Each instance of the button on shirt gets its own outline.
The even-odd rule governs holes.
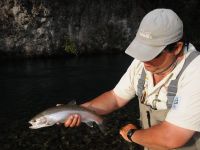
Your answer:
[[[145,82],[144,87],[146,94],[145,104],[154,107],[155,104],[158,110],[163,110],[168,109],[167,100],[173,102],[170,111],[169,111],[165,120],[177,126],[196,131],[200,131],[200,72],[200,56],[193,60],[181,75],[177,85],[178,89],[175,97],[173,96],[167,96],[167,89],[171,80],[175,80],[178,74],[181,70],[186,59],[191,52],[196,50],[192,44],[189,44],[189,48],[184,47],[184,57],[177,65],[172,72],[167,75],[167,76],[154,86],[152,75],[149,71],[145,70],[146,74]],[[137,89],[138,80],[141,78],[141,74],[144,67],[143,63],[135,59],[129,67],[126,72],[122,77],[119,82],[114,89],[115,94],[123,99],[128,101],[132,99],[136,94],[138,92]],[[153,103],[156,97],[160,102]]]

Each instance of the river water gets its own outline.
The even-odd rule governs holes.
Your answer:
[[[35,130],[33,131],[28,128],[28,120],[37,113],[49,107],[54,106],[57,104],[61,104],[66,103],[72,100],[76,100],[79,104],[97,96],[101,93],[111,89],[115,86],[133,59],[125,55],[109,55],[107,56],[98,56],[76,57],[63,59],[26,60],[1,62],[0,67],[0,97],[1,101],[0,106],[1,106],[0,113],[0,146],[2,143],[2,149],[66,149],[70,146],[70,149],[88,149],[88,144],[92,145],[90,140],[88,141],[80,147],[81,143],[77,148],[73,142],[73,141],[66,143],[66,139],[56,145],[63,145],[61,146],[51,146],[52,138],[49,139],[48,136],[53,136],[59,129],[59,137],[55,137],[52,139],[66,138],[65,133],[66,128],[61,127],[62,131],[57,127]],[[85,135],[89,135],[85,130],[86,126],[81,127],[86,132]],[[78,132],[71,128],[72,131],[67,132]],[[47,134],[51,132],[54,134]],[[89,146],[93,149],[95,147]],[[82,131],[81,129],[75,129]]]

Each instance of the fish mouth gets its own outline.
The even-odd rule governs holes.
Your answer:
[[[28,127],[31,129],[37,129],[42,128],[47,126],[45,125],[38,125],[30,124],[32,125]]]
[[[30,129],[39,129],[37,127],[33,126],[29,126]]]
[[[41,128],[41,125],[38,125],[36,121],[31,120],[28,122],[31,126],[28,127],[31,129],[36,129]]]
[[[30,129],[36,129],[36,123],[35,125],[33,121],[29,121],[28,123],[32,126],[29,126]]]
[[[45,124],[47,123],[43,124],[38,124],[38,122],[32,121],[33,120],[29,121],[29,124],[32,125],[28,127],[31,129],[37,129],[45,127],[51,126],[51,124]]]

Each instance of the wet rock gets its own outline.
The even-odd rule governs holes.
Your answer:
[[[126,7],[121,0],[116,7],[109,9],[111,2],[85,1],[71,1],[67,0],[63,1],[53,1],[41,0],[37,1],[31,0],[26,1],[22,0],[3,0],[0,7],[1,21],[0,27],[1,31],[0,40],[0,50],[8,54],[18,54],[26,56],[49,55],[62,54],[68,52],[63,49],[67,46],[65,41],[69,39],[76,47],[76,54],[102,52],[108,52],[112,50],[119,52],[125,48],[130,40],[130,35],[134,32],[135,24],[139,20],[136,16],[134,23],[125,15],[119,14],[117,10],[126,9]],[[129,9],[133,8],[133,12],[126,15],[137,16],[134,3],[133,2]]]

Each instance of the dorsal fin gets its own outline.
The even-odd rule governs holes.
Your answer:
[[[56,106],[61,106],[65,104],[63,104],[56,104]]]
[[[77,105],[76,100],[73,100],[69,102],[68,101],[67,105],[76,105],[76,103]]]

